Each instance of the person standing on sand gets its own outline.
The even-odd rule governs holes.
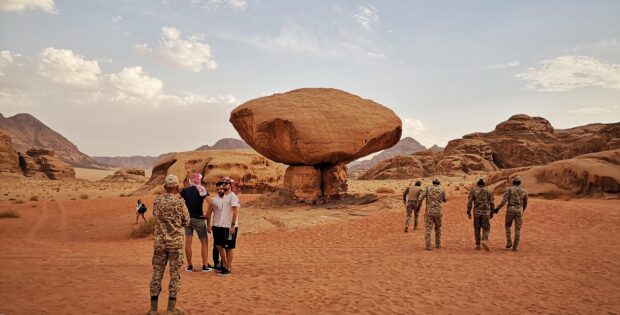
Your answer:
[[[136,211],[136,219],[135,224],[138,224],[138,221],[139,217],[143,217],[142,218],[146,224],[147,221],[144,215],[147,211],[147,208],[143,202],[139,199],[137,200]]]
[[[231,269],[234,256],[234,250],[236,246],[236,241],[238,233],[238,221],[239,199],[235,193],[231,191],[230,185],[229,181],[224,180],[220,183],[224,191],[224,194],[222,198],[222,209],[220,219],[216,225],[222,227],[221,232],[224,235],[219,235],[216,239],[220,241],[215,244],[218,248],[221,260],[224,266],[219,274],[221,276],[227,276],[231,274]]]
[[[183,264],[183,226],[189,225],[189,215],[185,209],[182,201],[175,196],[178,192],[179,181],[176,175],[168,175],[165,179],[164,185],[165,193],[156,197],[154,201],[153,216],[155,218],[154,245],[154,249],[152,261],[153,269],[152,279],[150,285],[151,306],[149,314],[156,315],[159,295],[162,288],[161,283],[167,263],[170,267],[169,296],[167,308],[168,314],[183,314],[180,310],[176,309],[176,303],[181,284],[180,270]]]
[[[438,178],[434,178],[432,182],[433,185],[428,187],[420,194],[419,198],[420,206],[424,200],[426,200],[425,223],[425,250],[432,250],[431,245],[431,233],[434,225],[435,229],[435,245],[437,249],[441,249],[441,236],[442,214],[442,204],[446,202],[447,200],[445,192],[440,186],[440,181]]]
[[[203,212],[203,206],[205,198],[209,195],[205,188],[202,185],[202,175],[199,173],[192,173],[188,178],[187,186],[179,193],[184,200],[190,215],[190,221],[189,225],[185,227],[185,253],[187,260],[187,266],[186,271],[193,272],[192,257],[192,242],[194,230],[195,230],[201,243],[202,268],[201,272],[208,272],[212,270],[212,266],[208,264],[208,232],[207,228],[210,224],[210,218],[206,218],[208,222],[205,225],[205,216]]]
[[[490,232],[490,220],[493,216],[494,206],[494,200],[493,195],[485,186],[485,182],[483,178],[480,178],[477,183],[477,187],[470,191],[468,198],[467,209],[467,215],[470,220],[472,219],[471,209],[473,205],[474,213],[474,233],[476,246],[475,250],[480,250],[482,246],[486,251],[490,251],[487,243]],[[480,231],[482,228],[482,241]]]
[[[505,219],[505,227],[507,243],[506,248],[508,249],[512,248],[513,251],[518,251],[518,247],[520,239],[520,232],[522,224],[522,219],[527,207],[528,201],[528,195],[526,190],[520,187],[521,184],[521,180],[519,176],[515,176],[512,180],[513,186],[509,187],[504,194],[501,203],[493,210],[496,214],[506,203],[508,204]],[[513,220],[515,224],[515,231],[514,244],[511,237],[511,228]]]
[[[213,250],[213,260],[215,269],[218,273],[222,271],[225,264],[225,262],[219,259],[220,256],[218,251],[219,247],[215,244],[223,244],[225,232],[224,231],[228,226],[220,226],[221,219],[222,213],[223,199],[224,193],[223,182],[217,182],[216,185],[217,196],[211,199],[209,207],[207,211],[207,218],[212,218],[210,222],[213,222],[213,226],[206,227],[212,232],[214,243]]]
[[[418,198],[422,192],[421,185],[421,181],[417,180],[411,183],[410,187],[407,187],[403,193],[403,201],[406,205],[406,218],[404,232],[407,233],[412,213],[414,213],[414,230],[417,230],[418,222],[418,218],[421,204]]]

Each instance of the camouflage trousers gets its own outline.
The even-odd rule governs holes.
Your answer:
[[[515,231],[514,244],[516,248],[518,244],[520,239],[520,232],[522,224],[522,220],[523,212],[521,211],[507,211],[505,218],[505,227],[507,244],[513,244],[511,236],[511,227],[514,220],[515,226]]]
[[[408,228],[410,224],[410,221],[412,213],[414,214],[414,229],[416,229],[418,225],[418,220],[420,209],[419,207],[416,207],[414,203],[409,203],[408,201],[406,209],[406,215],[405,228]]]
[[[180,289],[181,283],[181,278],[180,274],[183,263],[183,248],[168,248],[157,246],[155,246],[152,260],[153,272],[152,280],[150,284],[150,292],[151,296],[158,296],[162,289],[162,280],[167,263],[170,266],[169,297],[176,297]]]
[[[435,233],[435,243],[436,247],[441,247],[441,234],[442,216],[441,212],[425,212],[425,247],[430,249],[431,245],[431,234],[434,225]]]
[[[490,220],[489,215],[480,214],[476,214],[474,217],[474,233],[476,245],[480,245],[481,239],[484,241],[487,241],[490,233]],[[481,229],[482,231],[482,238],[481,237]]]

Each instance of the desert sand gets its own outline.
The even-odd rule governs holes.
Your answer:
[[[223,279],[214,273],[182,273],[182,286],[178,306],[192,314],[220,313],[269,314],[345,313],[377,314],[480,313],[561,313],[620,314],[620,244],[614,238],[620,231],[620,205],[617,200],[577,199],[566,201],[532,199],[524,220],[521,249],[518,253],[504,250],[504,209],[491,222],[490,252],[475,251],[472,224],[465,215],[466,198],[457,194],[451,196],[444,210],[443,244],[447,248],[428,252],[423,250],[423,229],[403,234],[404,208],[398,191],[393,194],[380,194],[378,201],[367,205],[331,207],[300,206],[277,209],[241,208],[238,248],[232,276]],[[151,268],[152,239],[129,239],[135,217],[133,208],[136,197],[111,196],[84,200],[56,199],[17,203],[6,200],[0,202],[1,210],[16,210],[22,217],[15,219],[0,219],[0,314],[142,314],[147,311]],[[193,245],[195,265],[199,263],[199,246],[196,240]],[[167,291],[165,286],[159,313],[164,314]],[[151,216],[153,196],[144,197],[149,207],[147,218]],[[242,195],[242,203],[254,199],[255,195]]]

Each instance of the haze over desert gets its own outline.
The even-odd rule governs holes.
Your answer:
[[[620,1],[520,1],[493,3],[486,1],[282,1],[230,0],[126,1],[0,0],[0,314],[620,314],[620,174]]]

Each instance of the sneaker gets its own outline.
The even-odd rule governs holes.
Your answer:
[[[212,266],[210,265],[206,265],[208,266],[203,265],[202,268],[202,270],[200,271],[205,272],[209,272],[213,270]]]
[[[486,242],[487,241],[481,243],[481,244],[485,251],[489,251],[489,248]]]
[[[231,274],[230,270],[226,269],[227,268],[222,268],[221,272],[217,275],[222,276],[229,276]]]
[[[186,268],[186,271],[189,272],[193,272],[193,267],[192,265],[188,265]]]

